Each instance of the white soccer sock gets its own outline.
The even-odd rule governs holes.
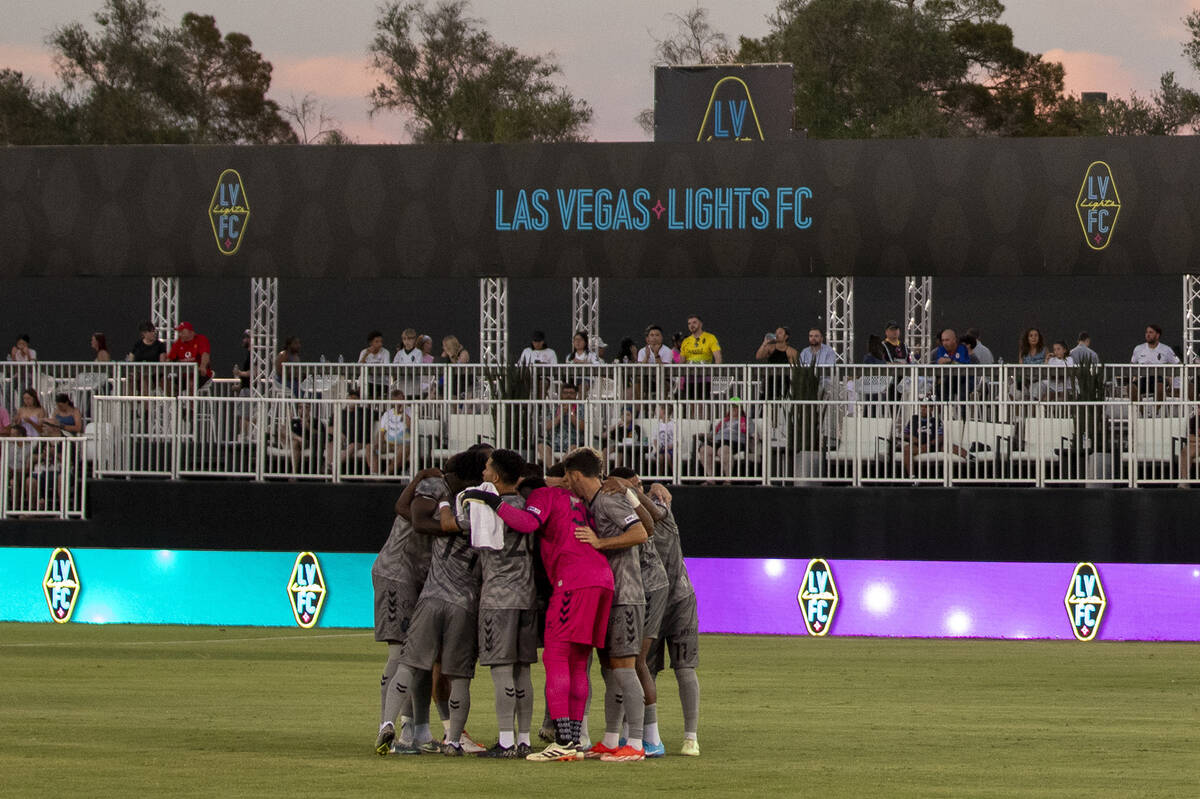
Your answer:
[[[658,726],[657,722],[645,725],[643,736],[644,741],[653,745],[657,745],[661,743],[661,740],[659,736]]]
[[[514,735],[513,731],[510,730],[506,731],[499,731],[498,737],[500,745],[506,749],[514,746]]]
[[[432,735],[429,724],[423,724],[421,725],[416,725],[414,732],[414,741],[419,744],[428,742],[432,740]]]
[[[642,739],[631,739],[633,738],[627,740],[626,745],[632,748],[637,749],[644,749],[643,743]]]
[[[517,744],[531,745],[531,739],[530,732],[526,731],[517,734]]]
[[[619,739],[619,733],[611,733],[605,732],[602,741],[603,745],[607,748],[613,749],[617,748]]]
[[[685,740],[693,740],[693,741],[697,740],[697,733],[685,733]]]

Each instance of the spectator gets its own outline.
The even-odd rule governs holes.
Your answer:
[[[94,362],[107,362],[111,361],[111,356],[107,347],[106,338],[104,334],[100,332],[96,332],[92,334],[90,343],[91,347],[95,353]]]
[[[607,344],[603,338],[598,335],[591,340],[591,350],[597,355],[599,364],[605,362]]]
[[[813,328],[808,331],[808,346],[798,354],[798,363],[805,366],[810,366],[814,364],[820,366],[837,364],[837,353],[828,345],[824,343],[823,332],[819,329]]]
[[[283,349],[276,355],[273,372],[276,383],[285,388],[293,396],[297,398],[300,394],[300,374],[296,371],[290,370],[290,380],[285,382],[284,364],[296,364],[301,362],[301,340],[296,335],[285,338]]]
[[[888,356],[882,339],[874,334],[869,335],[867,347],[863,362],[867,364],[877,365],[889,363]]]
[[[418,337],[414,328],[406,328],[401,335],[401,347],[398,347],[393,358],[393,364],[418,364],[424,362],[424,352],[418,345]]]
[[[40,402],[37,392],[32,388],[26,388],[21,395],[21,405],[17,410],[10,423],[10,429],[14,430],[17,436],[37,437],[41,435],[47,415]]]
[[[307,457],[311,464],[308,474],[320,474],[328,464],[322,462],[326,454],[326,446],[329,441],[326,422],[312,414],[313,405],[307,402],[297,403],[296,415],[291,418],[289,428],[292,454],[293,472],[301,473],[303,462]]]
[[[160,357],[162,361],[195,363],[197,367],[199,378],[198,386],[203,386],[212,378],[213,373],[210,367],[211,355],[210,345],[206,336],[196,333],[193,325],[186,321],[179,324],[175,329],[179,336],[166,354]]]
[[[343,447],[340,457],[343,471],[345,471],[347,460],[357,453],[369,450],[371,438],[371,427],[368,407],[360,402],[361,394],[358,388],[352,387],[347,390],[347,404],[341,409],[341,441],[330,440],[328,460],[331,465],[334,461],[335,449],[339,444]],[[369,469],[372,465],[369,452],[366,451]]]
[[[22,333],[18,338],[10,351],[9,360],[15,362],[32,362],[37,360],[37,355],[36,351],[30,347],[30,335]]]
[[[979,364],[984,365],[991,365],[995,363],[995,359],[993,354],[988,347],[980,341],[980,333],[979,329],[975,327],[967,328],[964,338],[968,336],[972,337],[975,341],[973,352]]]
[[[1192,466],[1200,456],[1200,415],[1194,406],[1187,424],[1187,436],[1181,447],[1179,457],[1179,477],[1181,481],[1188,481],[1192,479]],[[1190,488],[1187,482],[1179,482],[1179,488]]]
[[[672,337],[671,348],[674,355],[674,363],[678,364],[683,362],[681,351],[684,334],[677,330]]]
[[[15,431],[11,429],[12,420],[7,410],[4,406],[2,401],[0,401],[0,437],[8,437],[14,435]]]
[[[671,364],[675,362],[675,354],[672,349],[663,343],[663,332],[660,326],[653,324],[645,328],[645,346],[637,352],[637,363],[654,364]]]
[[[667,474],[673,463],[673,453],[675,441],[675,425],[672,415],[672,405],[661,405],[658,410],[658,416],[659,424],[654,437],[649,441],[648,456],[650,463],[654,464],[658,474]]]
[[[637,363],[638,351],[635,343],[631,337],[625,337],[620,341],[617,356],[613,359],[612,363]]]
[[[443,346],[442,357],[445,358],[447,363],[454,364],[463,364],[469,362],[469,353],[455,336],[449,335],[443,338]]]
[[[380,459],[385,456],[392,455],[390,474],[395,475],[402,471],[401,466],[407,466],[409,449],[410,434],[413,426],[410,415],[404,405],[405,393],[399,389],[391,389],[390,396],[392,403],[380,418],[375,437],[375,445],[367,452],[372,473],[381,473],[379,466]]]
[[[1135,347],[1132,354],[1131,363],[1141,365],[1163,365],[1180,363],[1179,357],[1170,346],[1161,343],[1162,327],[1156,324],[1149,324],[1145,330],[1145,342]],[[1131,388],[1131,396],[1135,402],[1152,383],[1155,387],[1156,398],[1163,399],[1164,381],[1162,376],[1142,376]]]
[[[940,344],[933,353],[933,362],[937,364],[970,364],[969,353],[965,345],[960,343],[955,330],[948,328],[942,331],[939,336]]]
[[[602,455],[602,461],[615,467],[626,466],[630,465],[629,460],[626,456],[632,455],[637,442],[637,429],[634,417],[634,408],[630,405],[622,405],[616,421],[607,428],[604,437],[604,449]]]
[[[902,436],[902,456],[907,476],[913,477],[913,456],[921,454],[941,451],[943,446],[944,432],[942,423],[931,402],[932,398],[927,396],[920,405],[918,414],[913,415],[905,425]],[[953,452],[960,457],[965,458],[969,457],[967,451],[957,445],[952,445]]]
[[[391,363],[391,354],[383,345],[383,333],[377,330],[372,330],[367,335],[367,347],[360,351],[357,363],[365,365],[385,365]],[[368,399],[376,399],[386,395],[387,376],[382,369],[367,369],[368,374],[365,383],[366,395]]]
[[[1076,363],[1068,351],[1064,341],[1055,341],[1051,348],[1051,354],[1046,363],[1046,367],[1058,367],[1047,381],[1043,381],[1051,400],[1063,399],[1066,395],[1068,383],[1060,370],[1066,367],[1074,367]]]
[[[427,364],[436,362],[433,353],[433,340],[431,336],[427,335],[421,335],[419,341],[419,345],[422,353],[421,362]]]
[[[980,362],[976,350],[978,343],[974,337],[968,334],[964,334],[961,339],[961,344],[967,348],[968,356],[968,362],[973,365],[978,365]]]
[[[710,477],[714,477],[714,452],[721,465],[721,475],[726,477],[731,474],[732,460],[734,455],[745,450],[748,444],[752,430],[751,423],[742,410],[739,397],[733,397],[728,411],[722,419],[718,420],[714,426],[711,441],[699,447],[698,456],[705,474]]]
[[[245,351],[241,365],[235,364],[233,368],[233,376],[239,380],[239,397],[250,397],[251,369],[251,349],[252,335],[250,329],[244,329],[242,336],[241,346]]]
[[[583,444],[585,422],[584,415],[577,402],[578,396],[578,387],[573,382],[564,382],[560,392],[560,400],[543,423],[544,440],[538,445],[539,456],[543,465],[548,466],[554,463],[554,453],[561,454]]]
[[[1046,346],[1040,330],[1036,328],[1029,328],[1023,334],[1019,348],[1018,359],[1021,364],[1030,365],[1044,365],[1047,355]]]
[[[558,363],[558,358],[556,353],[553,349],[546,346],[544,331],[536,330],[532,334],[531,345],[523,350],[517,362],[518,366],[546,365]]]
[[[142,363],[149,362],[157,363],[161,361],[167,350],[165,343],[158,338],[155,326],[150,321],[143,321],[138,325],[139,336],[130,349],[126,357],[126,361]],[[248,329],[245,335],[249,335]]]
[[[784,326],[778,326],[774,332],[767,333],[756,353],[756,360],[762,362],[783,364],[796,363],[799,356],[798,351],[789,344],[789,329]]]
[[[566,363],[573,364],[600,364],[601,361],[597,354],[589,348],[589,339],[587,333],[581,330],[576,332],[572,341],[572,351]]]
[[[885,325],[883,346],[887,362],[897,364],[907,364],[915,362],[915,358],[900,338],[900,325],[895,321],[888,321]]]
[[[1079,334],[1076,347],[1071,350],[1070,355],[1077,365],[1097,365],[1101,362],[1098,354],[1090,348],[1091,341],[1089,332],[1084,331]]]
[[[44,421],[42,430],[52,435],[59,435],[66,433],[77,435],[84,431],[84,422],[81,413],[74,405],[69,395],[65,393],[58,393],[55,397],[55,409],[52,417]]]
[[[714,335],[703,330],[703,323],[700,317],[692,314],[687,321],[689,335],[681,341],[679,351],[684,362],[695,364],[720,364],[724,362],[719,342]]]

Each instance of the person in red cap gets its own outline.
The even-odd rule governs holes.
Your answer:
[[[204,385],[212,378],[213,372],[210,367],[211,353],[209,341],[206,336],[196,333],[193,325],[186,321],[179,324],[175,329],[178,336],[167,354],[160,356],[162,361],[179,362],[191,362],[197,364],[200,378],[199,385]]]

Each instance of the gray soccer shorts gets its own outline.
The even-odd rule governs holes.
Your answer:
[[[643,631],[643,638],[659,638],[662,625],[667,606],[670,590],[669,586],[646,593],[645,617]]]
[[[399,660],[410,668],[431,671],[434,663],[440,661],[442,673],[448,676],[473,678],[476,658],[477,628],[477,614],[466,610],[458,605],[441,600],[425,598],[418,602],[409,627],[407,638],[402,644]]]
[[[481,609],[478,620],[478,640],[479,662],[481,666],[490,666],[516,664],[531,664],[537,661],[538,634],[537,629],[537,611],[532,609]]]
[[[664,650],[669,653],[671,668],[677,670],[681,668],[696,668],[698,664],[698,617],[696,600],[694,594],[685,599],[669,606],[664,616],[660,636],[651,649],[647,657],[647,667],[655,675],[665,667]]]
[[[376,642],[403,642],[406,638],[421,589],[421,587],[389,579],[372,573],[372,582],[374,590],[374,606],[375,638]]]
[[[642,605],[623,605],[613,604],[610,612],[604,654],[611,658],[633,657],[640,654],[646,607]]]

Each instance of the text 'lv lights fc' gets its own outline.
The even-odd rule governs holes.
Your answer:
[[[1092,640],[1097,633],[1106,608],[1107,602],[1098,571],[1093,564],[1084,562],[1077,565],[1073,573],[1065,598],[1065,604],[1075,637],[1081,641]]]
[[[825,636],[831,628],[838,603],[838,593],[830,567],[824,559],[817,558],[809,561],[802,582],[798,597],[806,629],[810,635]]]
[[[291,607],[297,624],[306,629],[314,627],[317,623],[327,594],[323,574],[317,556],[311,552],[302,552],[297,557],[290,576],[287,589]]]

